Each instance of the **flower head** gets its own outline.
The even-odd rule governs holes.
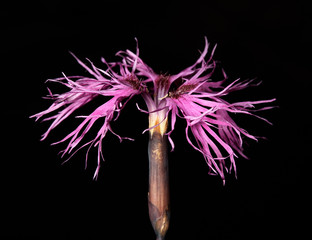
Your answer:
[[[76,76],[67,76],[63,73],[63,77],[51,80],[62,84],[69,88],[69,91],[62,94],[54,94],[49,90],[49,97],[54,101],[48,109],[32,116],[38,119],[57,110],[61,111],[43,120],[53,120],[50,126],[41,139],[45,139],[51,131],[76,110],[92,100],[99,95],[110,97],[108,101],[99,106],[89,116],[77,116],[84,119],[77,128],[55,144],[68,141],[68,144],[62,154],[70,153],[75,149],[74,153],[83,147],[89,146],[86,157],[87,161],[89,149],[94,145],[98,150],[98,166],[93,177],[97,177],[102,156],[102,141],[109,130],[121,140],[125,138],[120,136],[111,129],[110,122],[117,119],[121,110],[130,99],[137,94],[142,96],[147,106],[147,111],[137,106],[139,110],[149,114],[149,127],[144,131],[149,131],[152,136],[156,129],[163,135],[167,135],[173,150],[174,144],[171,134],[174,130],[177,117],[186,120],[185,138],[193,148],[201,152],[209,167],[209,173],[220,175],[224,181],[224,172],[236,171],[235,160],[237,154],[246,157],[243,153],[243,136],[253,139],[257,138],[237,125],[230,116],[231,113],[240,113],[255,116],[268,122],[268,121],[254,114],[256,105],[273,102],[275,99],[255,101],[249,101],[230,103],[222,98],[231,92],[243,89],[249,86],[252,81],[244,81],[236,80],[226,86],[227,76],[223,70],[223,80],[213,81],[212,76],[216,67],[216,63],[213,59],[214,47],[207,59],[209,44],[205,37],[205,47],[199,58],[193,65],[174,75],[164,75],[155,73],[150,67],[145,64],[139,56],[139,49],[137,45],[136,54],[129,50],[117,52],[117,56],[122,57],[120,62],[108,62],[102,58],[102,62],[106,65],[105,70],[95,67],[91,61],[87,65],[74,56],[80,65],[88,71],[90,77]],[[86,134],[98,119],[103,119],[103,124],[92,141],[80,144]],[[270,109],[272,107],[264,107],[258,110]],[[192,133],[194,141],[189,137]],[[169,121],[169,131],[167,131]]]

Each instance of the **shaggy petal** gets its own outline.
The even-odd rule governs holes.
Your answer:
[[[49,94],[47,98],[54,100],[52,104],[48,109],[31,116],[37,119],[45,117],[43,121],[53,120],[49,128],[42,136],[42,141],[46,138],[52,130],[60,124],[77,110],[98,96],[103,96],[110,97],[110,99],[94,110],[91,114],[84,116],[75,116],[84,119],[77,128],[66,136],[61,140],[52,144],[56,144],[69,141],[68,145],[62,152],[62,157],[76,149],[73,153],[74,154],[83,147],[90,145],[86,155],[86,161],[87,163],[88,153],[92,145],[98,148],[98,157],[97,159],[98,165],[94,175],[94,179],[98,175],[100,164],[100,159],[103,159],[102,150],[102,141],[108,131],[112,133],[120,139],[133,139],[121,137],[113,131],[110,126],[110,122],[117,119],[121,110],[124,106],[133,96],[141,93],[145,88],[144,84],[128,69],[130,66],[119,63],[111,63],[105,62],[107,69],[103,70],[96,67],[89,61],[91,68],[89,67],[72,54],[81,66],[87,70],[93,77],[70,76],[70,77],[64,76],[60,78],[48,80],[54,82],[59,83],[69,88],[69,91],[61,94],[53,94],[48,88]],[[86,134],[90,131],[96,121],[101,118],[104,120],[102,126],[98,131],[94,139],[86,143],[79,147]],[[46,116],[52,113],[56,113],[51,116]],[[132,71],[137,70],[133,66]],[[116,69],[120,71],[113,70]]]
[[[245,101],[230,103],[222,98],[234,91],[242,90],[250,86],[257,86],[252,79],[243,81],[237,79],[229,83],[227,74],[222,68],[223,80],[211,80],[216,68],[217,62],[212,59],[216,48],[216,44],[209,53],[209,44],[206,37],[204,49],[194,64],[174,75],[164,75],[155,73],[139,56],[138,44],[135,53],[129,50],[119,51],[116,55],[122,59],[117,62],[108,62],[105,58],[100,59],[107,66],[105,70],[97,67],[89,60],[87,65],[72,54],[79,64],[89,73],[91,77],[73,76],[67,77],[64,73],[62,78],[53,79],[48,81],[59,83],[67,87],[70,91],[60,94],[52,94],[50,88],[48,98],[54,101],[48,109],[31,116],[37,119],[45,117],[43,121],[52,120],[50,127],[42,136],[42,140],[46,138],[52,130],[60,124],[77,110],[98,96],[104,96],[109,99],[87,116],[75,116],[84,118],[77,128],[55,144],[68,141],[68,144],[62,155],[69,154],[74,154],[83,147],[89,146],[86,156],[86,163],[91,146],[95,146],[98,150],[97,167],[94,177],[98,175],[103,150],[102,141],[109,130],[121,140],[125,139],[112,131],[110,122],[117,119],[122,109],[134,95],[142,95],[148,110],[143,110],[137,106],[140,111],[149,115],[149,125],[143,133],[148,130],[152,136],[155,129],[163,135],[167,135],[173,152],[175,144],[171,136],[174,130],[177,117],[184,119],[186,123],[186,139],[193,148],[202,153],[209,168],[209,174],[220,175],[224,182],[225,172],[229,172],[233,169],[236,175],[235,158],[239,155],[246,157],[243,152],[244,137],[257,140],[257,138],[242,128],[231,118],[231,114],[243,114],[253,116],[270,123],[270,122],[254,113],[258,111],[271,109],[271,106],[257,107],[259,105],[272,103],[276,99],[253,101]],[[81,144],[85,136],[99,119],[103,119],[103,125],[98,131],[94,139],[86,143]],[[167,133],[167,125],[171,127]]]
[[[171,84],[179,78],[181,82],[179,87],[169,92],[167,100],[168,107],[171,111],[171,131],[168,133],[170,142],[173,148],[174,144],[170,136],[174,129],[175,120],[177,115],[186,120],[186,138],[192,147],[202,153],[210,169],[209,174],[218,174],[225,182],[224,171],[229,172],[233,169],[236,175],[235,157],[237,153],[246,158],[243,152],[243,136],[257,141],[257,138],[249,133],[244,129],[238,126],[230,116],[231,113],[236,113],[251,115],[270,123],[265,119],[251,112],[270,109],[273,107],[264,107],[257,110],[255,105],[271,103],[276,99],[253,101],[246,101],[233,103],[229,103],[221,98],[231,92],[241,90],[253,85],[251,80],[241,81],[238,79],[227,85],[223,86],[228,78],[223,69],[224,80],[212,81],[211,77],[214,72],[216,65],[212,58],[215,50],[215,46],[207,61],[205,60],[208,50],[209,45],[207,39],[205,39],[205,48],[196,63],[177,74],[170,77]],[[190,139],[189,132],[193,135],[194,142]],[[229,164],[226,163],[228,158]]]

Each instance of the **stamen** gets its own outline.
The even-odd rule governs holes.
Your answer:
[[[162,100],[168,97],[169,96],[168,92],[166,95],[160,98],[157,99]]]

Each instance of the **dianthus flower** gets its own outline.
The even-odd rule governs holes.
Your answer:
[[[53,120],[50,126],[42,137],[43,141],[51,131],[77,110],[100,95],[110,98],[87,116],[76,116],[83,118],[78,127],[56,143],[69,142],[61,155],[73,154],[83,147],[89,146],[86,155],[87,162],[89,149],[93,146],[97,148],[97,167],[95,171],[94,178],[98,176],[101,160],[103,156],[102,141],[109,130],[121,140],[130,138],[122,137],[115,133],[111,127],[110,123],[118,118],[120,112],[132,97],[136,95],[142,95],[148,109],[144,110],[137,105],[138,110],[147,113],[149,117],[149,127],[144,131],[149,131],[150,138],[148,147],[149,159],[149,215],[158,240],[163,239],[169,225],[169,205],[167,139],[169,140],[172,150],[174,150],[174,142],[170,135],[174,130],[177,117],[186,121],[185,135],[188,142],[191,146],[202,154],[208,166],[210,174],[219,175],[225,181],[225,172],[229,172],[233,169],[236,175],[235,158],[239,155],[246,157],[243,152],[243,136],[252,139],[256,140],[256,137],[237,125],[231,117],[232,112],[255,116],[263,120],[268,121],[254,114],[256,105],[271,103],[276,99],[254,101],[248,101],[229,103],[222,98],[231,92],[243,89],[251,85],[252,81],[240,81],[239,79],[227,84],[227,76],[223,70],[223,80],[213,81],[212,76],[217,65],[213,58],[216,45],[208,56],[209,43],[205,37],[205,47],[199,58],[194,64],[175,75],[156,74],[139,56],[139,50],[138,45],[134,54],[131,50],[121,51],[116,54],[122,59],[118,62],[108,62],[103,58],[101,59],[106,69],[97,68],[90,60],[88,66],[73,55],[81,66],[89,73],[89,77],[77,76],[65,76],[47,81],[61,83],[70,89],[69,91],[61,94],[54,94],[48,89],[49,93],[48,97],[54,101],[48,109],[32,116],[38,119],[56,111],[54,115],[44,118],[44,121]],[[98,119],[102,119],[103,124],[92,141],[81,143],[86,134]],[[257,110],[265,110],[273,107],[268,106]]]

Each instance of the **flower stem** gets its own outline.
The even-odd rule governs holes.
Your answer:
[[[148,146],[149,164],[149,191],[148,196],[149,216],[157,238],[157,240],[163,240],[168,229],[169,225],[170,212],[169,211],[169,184],[168,167],[167,144],[167,136],[162,134],[156,127],[154,131],[150,131],[150,137]]]

